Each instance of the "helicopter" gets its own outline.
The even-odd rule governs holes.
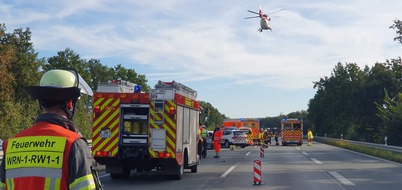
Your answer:
[[[259,16],[246,17],[245,19],[257,18],[261,18],[260,24],[260,28],[257,30],[261,33],[264,30],[268,30],[272,31],[271,26],[270,28],[270,24],[271,18],[267,15],[272,14],[281,11],[285,10],[284,8],[282,9],[277,10],[268,14],[264,14],[262,10],[262,6],[260,4],[260,8],[258,13],[254,11],[248,10],[247,11],[251,13],[257,14]]]

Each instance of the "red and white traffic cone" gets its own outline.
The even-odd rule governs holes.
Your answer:
[[[260,146],[260,157],[264,157],[264,146],[262,143]]]
[[[261,179],[262,177],[261,168],[262,170],[261,165],[261,161],[259,160],[255,160],[254,163],[254,185],[260,185],[262,184],[262,180]]]

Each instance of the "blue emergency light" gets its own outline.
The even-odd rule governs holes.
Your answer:
[[[139,85],[135,85],[134,88],[134,92],[141,92],[141,86]]]

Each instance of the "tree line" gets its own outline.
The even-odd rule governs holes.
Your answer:
[[[309,101],[308,110],[308,118],[314,129],[320,136],[325,136],[339,138],[342,136],[347,139],[370,142],[383,143],[386,136],[389,144],[402,146],[402,68],[401,57],[375,63],[372,67],[366,66],[362,69],[355,63],[337,63],[330,76],[321,78],[314,82],[314,87],[317,91],[314,97]],[[402,44],[401,21],[395,20],[391,28],[396,30],[397,36],[393,40]]]

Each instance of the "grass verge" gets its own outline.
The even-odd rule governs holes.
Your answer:
[[[373,156],[377,157],[396,162],[401,163],[402,163],[402,153],[397,152],[389,150],[385,150],[377,148],[354,144],[338,139],[337,139],[336,139],[314,138],[314,141],[334,146],[343,148],[354,151]]]

